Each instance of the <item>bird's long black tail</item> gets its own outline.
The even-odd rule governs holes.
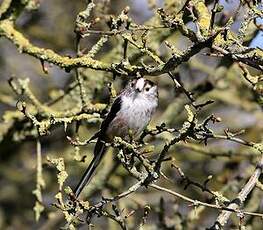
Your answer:
[[[90,181],[97,167],[101,161],[104,154],[106,150],[106,146],[104,141],[98,140],[95,146],[94,152],[94,156],[92,160],[82,177],[79,183],[76,187],[74,191],[75,197],[78,198],[83,189]]]

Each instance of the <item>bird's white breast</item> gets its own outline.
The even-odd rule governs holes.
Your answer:
[[[135,97],[135,98],[127,96],[123,96],[122,99],[121,107],[120,111],[116,115],[116,116],[111,123],[107,132],[111,136],[119,136],[124,138],[128,135],[130,130],[134,136],[136,136],[141,133],[146,126],[147,126],[150,121],[151,117],[157,106],[157,101],[151,100],[141,96]]]

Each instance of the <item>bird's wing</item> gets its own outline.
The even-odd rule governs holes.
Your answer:
[[[116,116],[116,114],[120,111],[121,107],[121,105],[122,101],[120,96],[116,98],[113,103],[111,107],[110,111],[107,115],[103,122],[102,122],[100,130],[100,135],[101,133],[100,137],[103,139],[104,136],[108,127],[111,122]]]

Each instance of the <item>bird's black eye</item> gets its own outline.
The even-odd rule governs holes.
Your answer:
[[[150,89],[150,87],[146,87],[145,90],[146,91],[148,92]]]

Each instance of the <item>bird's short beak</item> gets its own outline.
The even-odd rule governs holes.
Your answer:
[[[141,89],[140,88],[136,88],[136,92],[139,92],[137,93],[141,92]]]

